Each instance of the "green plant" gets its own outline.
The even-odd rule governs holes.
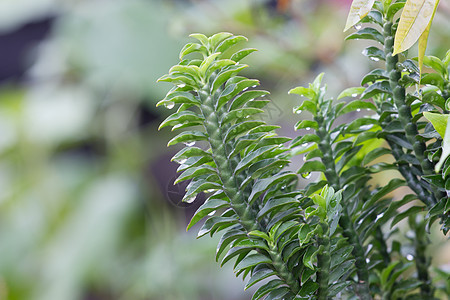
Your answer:
[[[450,88],[448,71],[450,59],[450,50],[443,60],[428,55],[423,62],[435,72],[421,74],[414,61],[399,54],[393,56],[394,35],[399,21],[395,14],[406,1],[376,1],[369,8],[370,12],[359,21],[369,25],[350,35],[347,39],[372,39],[382,47],[369,46],[363,53],[368,57],[386,61],[385,68],[373,70],[362,79],[362,87],[345,89],[335,100],[327,97],[321,74],[307,87],[296,87],[289,92],[306,98],[294,112],[308,111],[313,119],[298,121],[296,130],[311,129],[315,132],[299,136],[292,140],[276,135],[277,126],[269,125],[257,118],[269,101],[262,99],[269,92],[254,89],[260,82],[238,75],[246,66],[240,61],[256,49],[233,50],[233,46],[247,38],[221,32],[210,37],[200,34],[190,35],[198,41],[187,44],[181,51],[179,63],[159,80],[176,84],[159,104],[175,110],[159,127],[172,126],[173,130],[185,129],[171,140],[168,145],[186,144],[172,159],[180,163],[178,181],[190,180],[183,200],[191,203],[200,192],[207,193],[207,199],[194,215],[187,229],[205,218],[198,236],[223,232],[215,255],[222,265],[234,259],[235,273],[249,279],[246,288],[260,283],[252,299],[328,299],[338,297],[362,299],[434,299],[450,291],[436,285],[449,274],[437,269],[434,281],[430,272],[430,259],[425,252],[429,242],[427,232],[432,224],[438,221],[444,235],[450,230],[449,208],[450,176],[448,113],[450,109]],[[305,154],[305,162],[297,172],[305,178],[312,172],[320,172],[319,180],[308,184],[305,189],[297,189],[298,175],[286,169],[293,156]],[[372,186],[372,175],[395,169],[400,174],[384,186]],[[337,124],[336,118],[363,109],[373,111],[372,116],[358,117],[349,123]],[[406,185],[411,191],[400,200],[390,198],[391,192]],[[396,225],[404,219],[408,234],[401,233]],[[378,158],[391,156],[394,162],[388,163]],[[346,97],[352,99],[347,102],[339,101]]]

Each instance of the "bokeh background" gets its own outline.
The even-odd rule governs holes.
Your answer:
[[[168,130],[157,131],[158,125],[168,112],[154,106],[168,91],[169,85],[155,83],[177,61],[179,49],[189,40],[188,34],[194,32],[210,34],[220,31],[228,31],[249,37],[249,46],[260,50],[245,60],[251,66],[246,75],[261,80],[263,87],[271,91],[273,100],[266,117],[271,122],[282,126],[281,134],[294,137],[293,125],[299,118],[291,112],[298,99],[287,95],[288,89],[309,83],[319,72],[326,72],[325,80],[332,96],[348,86],[358,86],[361,76],[377,65],[360,55],[367,42],[360,41],[344,42],[343,26],[351,0],[42,0],[2,0],[0,4],[0,300],[104,300],[108,299],[139,300],[238,300],[250,299],[251,291],[244,292],[242,280],[234,277],[230,266],[221,269],[213,259],[218,238],[197,239],[195,230],[185,233],[187,221],[202,201],[201,197],[190,205],[180,203],[183,185],[173,186],[177,166],[169,160],[177,149],[166,149],[166,143],[173,134]],[[433,26],[428,53],[442,57],[450,46],[450,2],[443,0]],[[436,247],[432,248],[433,265],[450,268],[449,246],[438,232],[433,237]]]

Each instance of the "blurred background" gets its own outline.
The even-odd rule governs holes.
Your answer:
[[[221,269],[213,259],[218,239],[203,238],[196,241],[196,228],[186,233],[187,222],[203,199],[190,204],[180,203],[184,185],[173,185],[177,165],[169,161],[177,149],[165,147],[172,134],[169,130],[156,131],[158,126],[168,112],[164,109],[155,109],[155,104],[164,97],[170,86],[155,83],[178,59],[179,50],[189,40],[188,33],[200,32],[210,35],[221,30],[248,36],[250,46],[260,50],[245,60],[251,66],[245,75],[260,79],[263,87],[271,91],[272,103],[266,116],[270,123],[282,125],[281,135],[294,136],[293,125],[299,118],[292,113],[292,107],[298,103],[298,98],[286,95],[289,89],[310,82],[319,72],[326,72],[325,80],[332,96],[348,86],[358,86],[361,76],[377,65],[360,55],[367,42],[359,41],[345,42],[343,30],[350,0],[25,0],[2,0],[0,7],[0,300],[104,300],[108,299],[201,300],[250,300],[251,291],[244,292],[242,279],[234,277],[230,266]],[[448,0],[442,2],[430,36],[428,53],[442,57],[450,46],[450,6]],[[438,232],[433,237],[437,246],[433,248],[433,265],[450,268],[449,246]]]

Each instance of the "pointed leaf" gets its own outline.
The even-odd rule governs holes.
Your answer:
[[[352,3],[345,27],[344,32],[356,24],[369,13],[372,8],[375,1],[373,0],[354,0]]]
[[[435,8],[436,8],[440,0],[407,0],[401,15],[398,27],[395,35],[393,56],[410,48],[419,38],[429,25],[434,15]]]

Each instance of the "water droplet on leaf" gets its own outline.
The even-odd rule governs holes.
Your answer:
[[[307,173],[302,173],[301,175],[303,178],[308,179],[311,177],[311,172],[305,172]]]
[[[361,24],[357,24],[353,26],[355,30],[360,30],[362,26]]]
[[[376,62],[380,60],[378,57],[370,57],[371,60]]]
[[[191,142],[185,142],[184,144],[188,147],[194,146],[195,144],[195,142],[193,141]]]
[[[171,109],[174,108],[175,105],[174,102],[167,102],[165,105],[165,106],[167,109]]]
[[[193,195],[193,196],[186,198],[185,198],[183,202],[189,203],[193,203],[195,201],[196,197],[196,195]]]
[[[184,84],[178,84],[177,87],[182,88],[186,86],[186,84],[182,83]]]

